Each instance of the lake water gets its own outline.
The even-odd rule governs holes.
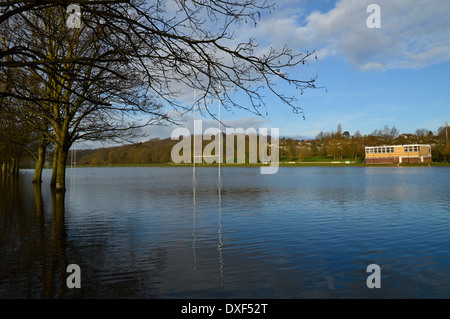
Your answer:
[[[79,168],[67,170],[68,189],[64,196],[52,194],[48,185],[51,172],[45,169],[41,190],[32,186],[33,170],[23,170],[18,183],[1,176],[0,191],[0,298],[450,298],[450,169],[442,167],[281,167],[275,175],[259,175],[259,168],[222,167],[220,181],[216,168],[197,168],[195,185],[190,167],[170,168],[147,167],[143,168]],[[78,264],[81,270],[81,289],[68,289],[66,284],[68,264]],[[381,288],[369,289],[366,284],[369,264],[378,264],[381,270]]]

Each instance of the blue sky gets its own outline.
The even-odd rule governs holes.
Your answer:
[[[305,119],[292,113],[286,108],[276,107],[277,103],[275,99],[269,110],[269,114],[266,125],[273,127],[280,127],[280,135],[314,137],[318,132],[336,130],[337,124],[341,123],[343,130],[347,130],[352,134],[358,130],[363,134],[369,134],[376,129],[381,129],[384,125],[395,126],[403,133],[412,132],[419,128],[424,128],[434,131],[450,119],[450,83],[449,79],[450,63],[444,62],[419,69],[404,68],[400,69],[361,71],[339,57],[329,57],[316,63],[316,68],[319,76],[318,83],[325,86],[327,90],[321,89],[306,92],[300,99],[300,104],[304,110]]]
[[[300,69],[306,77],[318,74],[318,85],[327,89],[307,90],[298,102],[304,109],[305,121],[274,99],[268,101],[268,115],[264,120],[264,127],[280,127],[280,135],[313,137],[321,131],[335,131],[338,123],[352,134],[357,130],[364,134],[369,134],[376,129],[381,129],[384,125],[395,126],[402,132],[413,132],[420,127],[435,131],[450,119],[450,18],[450,2],[437,0],[419,1],[398,0],[394,1],[356,1],[352,0],[336,1],[278,1],[278,10],[270,15],[264,16],[259,27],[254,30],[255,38],[259,35],[276,47],[285,43],[292,48],[304,51],[317,50],[319,59]],[[381,29],[368,29],[366,22],[370,14],[366,10],[370,3],[379,4],[381,14]],[[246,116],[240,112],[237,116]]]
[[[269,94],[266,100],[268,116],[258,117],[250,113],[237,110],[232,114],[222,111],[222,121],[233,127],[254,127],[279,128],[281,136],[313,138],[321,131],[329,132],[337,128],[339,122],[343,130],[354,134],[358,129],[363,136],[387,125],[397,127],[401,133],[412,133],[417,129],[425,128],[434,132],[450,118],[450,0],[349,0],[327,1],[303,0],[278,0],[275,11],[263,15],[256,27],[247,25],[236,26],[237,41],[255,38],[263,51],[270,47],[281,48],[286,44],[296,52],[317,51],[318,60],[312,59],[309,64],[289,71],[290,75],[300,79],[309,79],[318,74],[317,85],[327,89],[307,90],[301,97],[294,88],[281,83],[279,88],[285,93],[299,96],[299,105],[303,108],[305,117],[292,113],[291,109]],[[367,6],[372,3],[379,4],[382,28],[367,28],[367,18],[372,14],[367,12]],[[148,127],[146,140],[155,137],[168,138],[174,128],[170,127]],[[187,116],[184,126],[192,131],[192,117]],[[217,125],[211,120],[205,120],[203,128]],[[187,96],[185,100],[189,101],[192,97]]]

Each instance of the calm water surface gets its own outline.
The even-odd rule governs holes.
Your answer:
[[[67,171],[68,189],[64,196],[52,194],[48,185],[51,172],[46,169],[41,189],[32,186],[33,170],[24,170],[17,182],[0,175],[0,298],[450,298],[450,169],[443,167],[340,167],[282,168],[274,175],[259,175],[259,168],[223,168],[220,181],[216,168],[198,168],[194,184],[191,168],[150,168],[79,168]],[[68,289],[66,285],[66,266],[77,263],[81,269],[81,289]],[[374,263],[381,267],[381,289],[370,289],[366,286],[367,266]]]

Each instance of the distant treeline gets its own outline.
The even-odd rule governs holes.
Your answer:
[[[385,126],[381,129],[374,130],[371,134],[363,135],[357,130],[353,135],[347,131],[343,131],[341,125],[339,124],[336,131],[326,132],[320,132],[314,139],[306,140],[297,140],[289,138],[284,139],[281,144],[281,153],[280,158],[297,161],[303,161],[309,157],[329,157],[335,160],[349,159],[358,160],[363,160],[365,155],[365,146],[371,146],[394,145],[419,144],[429,144],[432,148],[433,161],[446,161],[450,154],[450,147],[446,135],[446,127],[441,127],[435,132],[425,129],[418,129],[413,133],[406,133],[400,134],[399,130],[394,126],[393,127]]]
[[[420,128],[413,133],[400,134],[397,128],[386,126],[382,129],[376,130],[368,135],[362,135],[358,130],[352,135],[347,131],[343,131],[339,124],[337,130],[329,132],[320,132],[314,139],[302,140],[284,137],[280,139],[280,161],[304,161],[310,158],[328,157],[334,160],[351,159],[361,161],[364,157],[364,150],[365,146],[388,145],[421,144],[431,144],[433,161],[443,161],[450,158],[450,146],[447,141],[446,128],[442,127],[435,132]],[[156,138],[146,142],[123,146],[77,151],[76,165],[106,165],[171,163],[171,150],[178,140]],[[246,136],[246,158],[248,158],[248,150],[249,140]],[[203,141],[203,147],[210,142],[211,141]],[[226,148],[226,141],[224,137],[224,153]],[[234,146],[236,152],[236,142]]]
[[[91,150],[82,150],[76,152],[77,162],[78,165],[102,165],[125,164],[139,164],[162,163],[167,163],[171,161],[171,148],[178,142],[167,139],[153,139],[146,142],[129,145],[120,146],[116,147],[102,148]]]
[[[77,151],[77,156],[76,165],[102,165],[135,164],[172,163],[171,155],[172,149],[181,140],[171,140],[170,138],[162,139],[156,138],[148,141],[134,144],[115,147],[102,148],[91,150],[85,150]],[[245,146],[244,153],[247,164],[249,160],[250,137],[245,135]],[[235,138],[233,145],[234,153],[235,160],[238,154],[238,146],[242,147],[237,141],[237,137],[233,137]],[[227,143],[226,138],[223,134],[222,142],[223,144],[223,161],[226,162],[226,147]],[[202,140],[202,150],[204,150],[205,146],[214,141],[214,137],[210,140]],[[194,153],[193,149],[194,139],[191,135],[191,161],[192,163]],[[255,142],[254,149],[256,153],[259,148],[259,140],[256,135]],[[211,155],[216,155],[213,149]],[[256,158],[259,162],[259,153]],[[270,136],[268,140],[270,143]]]

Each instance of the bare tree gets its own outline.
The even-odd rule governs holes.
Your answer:
[[[233,31],[237,25],[245,23],[256,24],[261,14],[273,9],[273,5],[255,0],[219,0],[215,1],[197,0],[172,0],[168,6],[163,0],[147,1],[140,0],[118,1],[78,1],[82,13],[80,29],[68,29],[66,22],[68,1],[30,1],[8,0],[0,4],[0,26],[14,37],[13,45],[3,47],[0,53],[0,68],[20,68],[36,82],[31,86],[11,85],[15,90],[1,90],[0,96],[25,101],[24,112],[40,119],[43,136],[55,144],[55,188],[64,189],[64,171],[69,148],[76,139],[113,138],[151,121],[138,122],[132,120],[144,115],[154,120],[170,120],[161,108],[163,104],[181,112],[190,111],[198,101],[203,100],[207,112],[214,118],[208,107],[211,99],[220,99],[226,109],[240,108],[262,116],[265,112],[265,98],[261,93],[266,89],[292,108],[295,113],[302,113],[295,96],[287,96],[274,85],[278,78],[299,89],[299,96],[306,89],[315,87],[316,78],[301,80],[290,76],[288,71],[298,74],[297,66],[302,66],[315,55],[314,51],[304,53],[292,51],[288,48],[260,50],[254,39],[236,42]],[[198,90],[197,101],[187,106],[180,102],[181,93],[188,88]]]
[[[425,129],[416,129],[415,134],[417,138],[417,142],[420,143],[424,143],[427,136],[429,132],[429,130]]]
[[[49,63],[83,63],[102,60],[132,60],[142,69],[150,90],[158,97],[174,106],[185,108],[182,104],[176,102],[178,90],[173,88],[175,83],[198,89],[202,93],[197,97],[207,102],[210,97],[222,99],[225,107],[238,107],[260,114],[264,99],[260,92],[263,86],[290,106],[296,112],[301,112],[302,108],[294,104],[296,96],[286,96],[273,84],[276,79],[281,79],[293,85],[301,91],[308,88],[315,88],[315,79],[301,80],[290,77],[287,71],[298,65],[303,65],[316,52],[295,53],[287,47],[278,50],[271,48],[266,53],[256,54],[257,44],[254,39],[238,43],[234,42],[232,26],[238,23],[256,23],[261,14],[274,8],[273,6],[257,0],[234,1],[195,1],[173,0],[171,8],[166,7],[164,1],[85,1],[77,1],[82,11],[82,22],[86,27],[96,31],[100,28],[103,36],[99,39],[100,45],[107,45],[110,49],[100,57],[72,56],[49,59],[39,51],[19,44],[4,51],[1,55],[19,57],[8,62],[2,59],[0,65],[19,66],[29,65],[34,66]],[[59,7],[65,10],[70,2],[64,1],[11,1],[0,4],[3,15],[0,23],[6,22],[13,17],[32,11],[39,15],[45,8]],[[246,103],[236,100],[231,93],[237,90],[242,91],[247,98]]]
[[[25,39],[29,46],[47,56],[49,60],[54,59],[54,63],[44,64],[37,67],[23,66],[29,85],[21,85],[14,90],[15,96],[24,96],[37,97],[34,103],[23,103],[24,117],[39,119],[34,121],[41,130],[43,138],[55,144],[53,172],[51,184],[58,190],[65,190],[65,171],[68,152],[72,144],[77,140],[125,138],[124,133],[132,133],[132,129],[167,118],[157,103],[149,96],[138,70],[125,61],[101,61],[102,54],[110,48],[98,45],[101,32],[82,28],[78,29],[68,29],[64,21],[57,17],[65,15],[61,8],[47,8],[38,15],[32,13],[22,17],[28,30],[22,34],[21,40]],[[66,63],[60,61],[73,57],[85,58],[86,63]],[[133,117],[138,114],[148,116],[144,122],[138,123]],[[35,26],[39,26],[43,31],[38,30]],[[112,70],[116,76],[111,77]]]
[[[382,143],[389,145],[393,143],[395,139],[399,136],[399,132],[397,128],[394,126],[391,127],[391,129],[388,125],[384,125],[383,129],[377,129],[372,132],[371,135],[380,138]]]

